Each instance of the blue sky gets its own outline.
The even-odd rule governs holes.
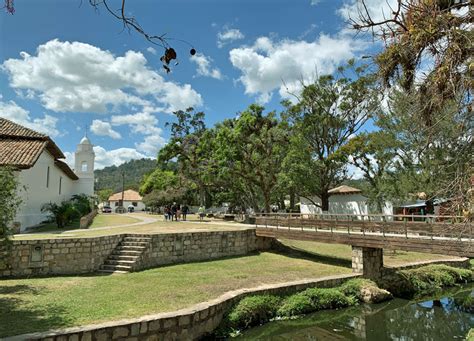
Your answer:
[[[179,64],[168,74],[164,73],[159,58],[164,50],[151,44],[135,32],[122,31],[122,24],[103,10],[98,13],[84,0],[57,0],[15,0],[15,15],[0,12],[0,115],[49,134],[69,157],[84,134],[85,127],[89,127],[89,136],[95,147],[98,168],[113,164],[119,164],[132,158],[155,157],[157,150],[169,139],[169,131],[163,124],[173,120],[172,111],[192,106],[205,112],[208,126],[230,117],[255,102],[263,103],[268,110],[280,110],[280,101],[288,95],[287,88],[297,93],[301,79],[309,82],[316,74],[329,73],[349,58],[373,52],[375,47],[367,37],[356,36],[346,25],[348,13],[355,13],[356,0],[337,1],[323,0],[240,0],[211,1],[179,0],[168,1],[144,0],[128,1],[127,12],[135,17],[147,32],[185,40],[191,43],[199,53],[190,59],[188,44],[170,41],[178,53]],[[385,0],[369,0],[369,9],[377,14]],[[118,8],[120,1],[108,0]]]

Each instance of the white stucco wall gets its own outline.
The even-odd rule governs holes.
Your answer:
[[[135,206],[135,211],[141,211],[145,209],[145,204],[141,201],[133,201],[136,202],[137,204],[137,206]],[[115,204],[119,202],[117,201],[110,201],[110,206],[115,213],[115,209],[118,205]],[[128,201],[124,200],[124,202],[123,206],[127,209],[129,205],[133,205],[132,202],[132,201]]]
[[[23,202],[18,212],[15,222],[19,222],[22,231],[29,227],[37,225],[46,220],[48,215],[45,213],[41,212],[41,207],[46,203],[52,202],[57,203],[70,199],[72,195],[77,193],[75,190],[75,182],[71,179],[60,169],[54,163],[54,159],[45,149],[33,167],[22,171],[18,173],[18,177],[20,184],[20,195]],[[49,183],[47,186],[47,171],[49,165]],[[61,194],[59,194],[60,177],[61,179]]]
[[[368,214],[367,199],[366,197],[360,194],[348,194],[346,195],[334,195],[330,196],[329,201],[329,214],[343,214],[366,215]],[[321,214],[322,212],[321,208],[314,205],[308,200],[304,198],[300,198],[300,209],[302,214]],[[314,197],[313,199],[316,203],[321,204],[320,198]]]

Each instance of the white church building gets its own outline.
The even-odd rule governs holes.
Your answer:
[[[0,117],[0,166],[10,166],[17,170],[17,174],[20,185],[20,195],[22,199],[22,204],[18,211],[14,224],[17,232],[38,225],[47,219],[48,214],[40,211],[43,205],[50,202],[59,203],[69,199],[76,194],[85,194],[91,197],[94,193],[94,161],[95,157],[93,146],[87,137],[83,138],[78,145],[75,154],[75,170],[73,170],[64,162],[65,156],[53,140],[46,135],[37,132],[8,120]]]

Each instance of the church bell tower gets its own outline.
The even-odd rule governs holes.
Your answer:
[[[75,154],[75,172],[79,179],[77,182],[77,187],[76,192],[79,194],[83,193],[84,194],[91,196],[94,194],[94,166],[95,154],[93,150],[93,146],[87,136],[84,136],[78,145]]]

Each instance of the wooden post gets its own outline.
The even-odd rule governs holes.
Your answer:
[[[407,223],[405,220],[404,224],[405,232],[406,239],[408,239],[407,230]]]
[[[279,215],[278,212],[276,218],[277,216],[277,231],[279,227]]]

